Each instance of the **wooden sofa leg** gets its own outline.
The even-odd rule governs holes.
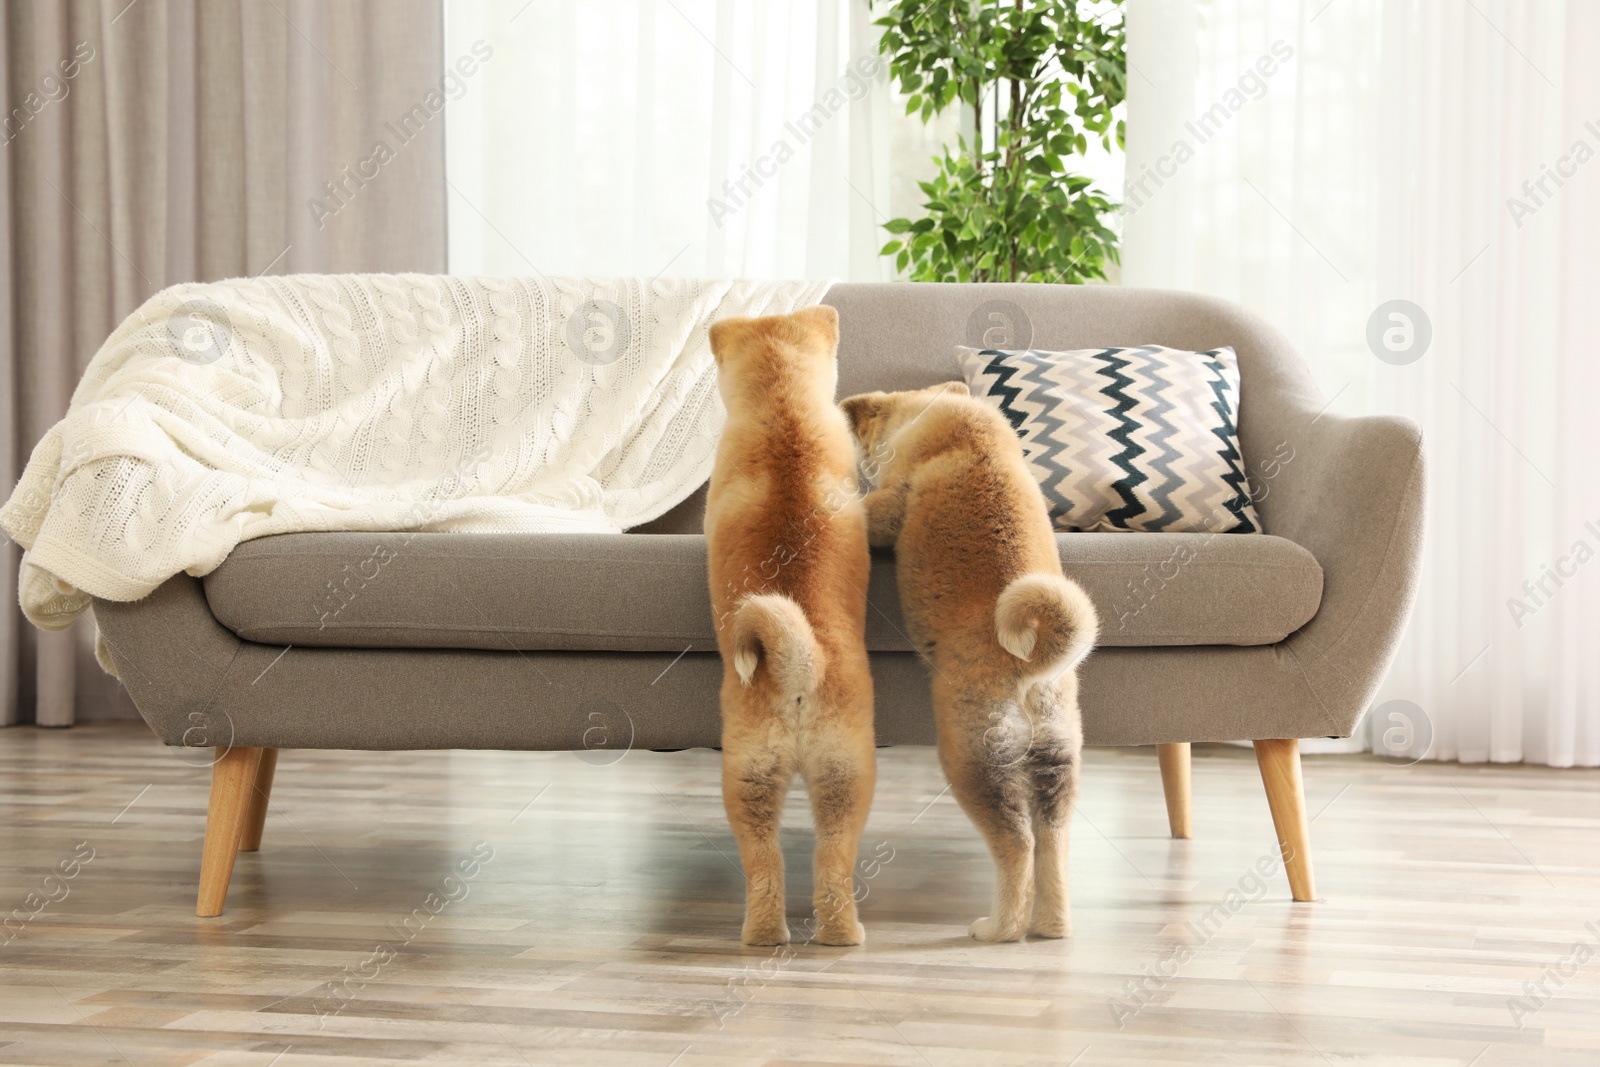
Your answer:
[[[1171,836],[1178,839],[1189,839],[1192,835],[1191,781],[1191,743],[1177,743],[1165,743],[1158,745],[1159,761]]]
[[[1297,739],[1265,739],[1255,741],[1254,746],[1293,899],[1302,902],[1315,901],[1314,879],[1310,853],[1309,828],[1305,804],[1298,743]]]
[[[201,865],[199,890],[196,914],[201,917],[215,917],[222,911],[249,810],[264,749],[237,747],[229,750],[212,766],[212,781]]]
[[[274,748],[265,748],[262,753],[256,774],[248,811],[239,846],[240,852],[253,852],[260,848],[265,822],[267,815],[278,755],[278,750]]]

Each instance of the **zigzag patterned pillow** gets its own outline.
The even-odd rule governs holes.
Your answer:
[[[971,394],[990,403],[1007,416],[1023,442],[1024,451],[1049,505],[1056,530],[1105,531],[1258,533],[1262,528],[1252,504],[1236,431],[1239,390],[1237,359],[1232,347],[1195,353],[1157,346],[1066,351],[1010,351],[957,347],[957,357]]]

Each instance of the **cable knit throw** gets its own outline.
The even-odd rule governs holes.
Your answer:
[[[706,330],[721,316],[786,313],[821,300],[827,282],[474,278],[412,275],[303,275],[175,286],[155,295],[124,321],[92,359],[64,417],[39,443],[0,518],[0,525],[24,547],[18,591],[25,615],[43,629],[63,629],[90,605],[90,598],[137,600],[180,571],[208,574],[244,539],[311,530],[552,531],[618,532],[661,515],[707,480],[723,417]]]

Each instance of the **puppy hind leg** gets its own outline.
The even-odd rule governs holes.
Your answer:
[[[741,939],[747,945],[778,945],[790,941],[785,915],[785,885],[784,862],[780,841],[781,815],[793,770],[773,753],[736,754],[724,747],[723,790],[725,808],[738,845],[746,883],[746,905]]]
[[[996,887],[992,913],[970,924],[970,936],[982,941],[1017,941],[1027,930],[1033,887],[1034,842],[1031,825],[1032,787],[1025,765],[1029,745],[1027,737],[1017,737],[1007,724],[986,729],[987,713],[975,711],[941,732],[940,754],[954,796],[985,839],[996,866]]]
[[[862,944],[866,933],[858,918],[853,875],[861,837],[870,811],[875,781],[875,752],[870,733],[863,733],[861,738],[839,738],[826,747],[826,754],[806,761],[805,771],[815,827],[814,881],[815,939],[819,944],[841,946]]]
[[[1035,894],[1030,933],[1042,937],[1066,937],[1071,931],[1068,879],[1068,834],[1079,783],[1082,737],[1076,678],[1069,674],[1048,682],[1034,683],[1024,695],[1024,709],[1034,729],[1025,765],[1031,783],[1035,857]]]
[[[1054,938],[1066,937],[1071,933],[1070,904],[1067,874],[1069,826],[1078,786],[1080,763],[1080,748],[1066,738],[1041,737],[1029,757],[1028,769],[1034,792],[1033,812],[1035,892],[1030,933],[1041,937]]]

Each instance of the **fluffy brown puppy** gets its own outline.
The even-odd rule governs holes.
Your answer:
[[[796,772],[807,783],[815,826],[814,889],[816,941],[830,945],[859,945],[865,936],[854,903],[852,874],[875,783],[873,696],[864,637],[869,558],[852,435],[833,397],[836,386],[837,312],[818,306],[786,316],[726,319],[711,327],[710,337],[727,418],[710,483],[706,517],[711,596],[725,675],[721,690],[724,802],[745,869],[747,895],[742,941],[756,946],[788,942],[779,822],[788,788]]]
[[[1077,787],[1081,737],[1075,668],[1091,650],[1097,633],[1097,616],[1083,589],[1063,576],[1046,504],[1027,466],[1016,435],[1004,417],[953,383],[916,392],[862,394],[841,403],[877,486],[865,498],[871,544],[894,547],[899,594],[910,637],[932,667],[932,694],[941,763],[958,801],[986,839],[998,871],[994,910],[970,925],[971,936],[984,941],[1015,941],[1028,932],[1045,937],[1064,937],[1071,931],[1066,870],[1068,824]]]

